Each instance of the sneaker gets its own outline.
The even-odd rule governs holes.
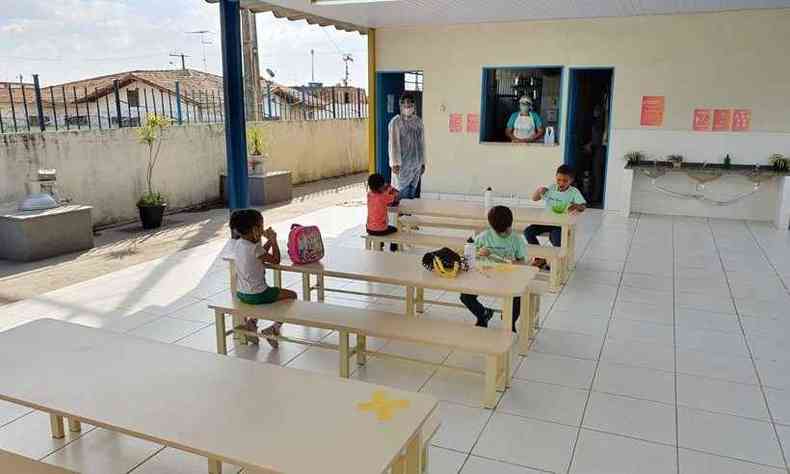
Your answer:
[[[257,320],[249,318],[245,322],[245,329],[253,333],[257,333]],[[259,344],[259,340],[257,337],[253,336],[246,335],[248,342],[255,345]]]
[[[493,309],[487,308],[486,307],[485,313],[482,318],[478,318],[476,323],[475,326],[480,327],[486,328],[488,327],[488,323],[492,318],[494,314],[494,313]]]
[[[279,346],[279,342],[277,338],[279,334],[279,330],[272,325],[265,329],[260,332],[261,336],[265,337],[270,346],[276,350]]]
[[[536,267],[541,268],[545,265],[547,265],[547,261],[545,259],[536,257],[532,259],[531,265]]]

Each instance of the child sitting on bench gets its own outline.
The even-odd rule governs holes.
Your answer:
[[[514,262],[523,262],[526,258],[526,246],[521,236],[512,232],[513,216],[512,211],[506,206],[493,206],[488,214],[488,221],[491,228],[478,235],[475,239],[475,246],[479,257]],[[488,323],[493,316],[494,310],[483,306],[478,300],[478,295],[462,294],[460,298],[462,303],[470,310],[477,319],[476,326],[481,327],[488,327]],[[516,322],[519,317],[521,300],[518,296],[513,301],[513,332],[516,332]]]
[[[387,184],[384,177],[380,173],[375,173],[370,175],[368,179],[367,210],[367,218],[366,229],[368,234],[374,236],[385,236],[397,232],[397,228],[388,224],[388,207],[397,206],[399,199],[399,192]],[[391,244],[391,251],[397,251],[397,244]]]
[[[547,187],[542,185],[534,192],[532,197],[533,201],[544,200],[546,208],[549,212],[567,212],[571,214],[582,213],[586,208],[586,202],[580,191],[572,185],[573,181],[573,169],[567,165],[562,165],[557,168],[555,176],[555,183]],[[555,247],[561,247],[561,227],[545,225],[530,225],[524,230],[524,235],[528,243],[534,245],[540,245],[537,236],[548,233],[551,244]],[[531,264],[540,268],[549,269],[546,260],[542,258],[535,258]]]
[[[265,264],[279,264],[281,259],[279,246],[277,240],[277,235],[271,227],[265,229],[263,217],[259,211],[252,209],[234,211],[230,219],[230,227],[234,234],[233,258],[235,262],[238,287],[236,297],[245,304],[255,305],[270,304],[280,300],[297,299],[296,293],[290,290],[267,286],[265,278]],[[278,348],[277,338],[280,334],[282,323],[276,322],[260,332],[273,348]],[[257,320],[248,318],[245,322],[246,329],[257,333]],[[261,243],[262,236],[266,239],[266,243]]]

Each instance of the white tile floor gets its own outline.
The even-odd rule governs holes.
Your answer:
[[[619,217],[594,211],[586,212],[579,233],[576,271],[559,295],[543,298],[544,325],[528,358],[515,358],[513,387],[501,397],[495,411],[478,408],[481,378],[451,367],[475,368],[480,362],[470,355],[387,341],[369,341],[382,350],[444,364],[443,368],[388,359],[371,359],[367,367],[354,369],[353,378],[432,394],[440,398],[442,426],[431,447],[430,474],[629,473],[724,474],[787,473],[790,450],[790,346],[786,336],[790,330],[790,234],[777,231],[766,224],[660,216]],[[228,298],[226,269],[216,257],[222,243],[212,243],[0,309],[0,330],[37,317],[53,317],[213,352],[214,348],[212,317],[205,304]],[[87,473],[204,473],[205,461],[189,454],[87,427],[82,435],[55,442],[49,436],[46,416],[0,401],[0,447]],[[275,352],[266,345],[235,348],[230,340],[231,355],[336,375],[335,352],[285,343]],[[332,208],[299,217],[298,221],[318,224],[332,245],[362,247],[359,232],[365,211],[354,206]],[[330,303],[402,311],[403,304],[389,299],[329,294]],[[472,321],[462,310],[428,304],[425,317]],[[401,290],[394,287],[334,281],[327,285],[394,295]],[[290,334],[331,341],[337,334],[289,327]],[[430,297],[455,302],[458,296],[439,292]],[[285,286],[298,287],[299,277],[286,275]],[[284,236],[291,222],[285,222],[276,228]]]

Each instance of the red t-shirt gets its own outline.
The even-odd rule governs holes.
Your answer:
[[[367,197],[367,209],[368,213],[367,222],[367,229],[374,231],[383,231],[388,229],[388,223],[387,208],[395,202],[397,196],[396,192],[391,186],[387,186],[381,193],[368,192]]]

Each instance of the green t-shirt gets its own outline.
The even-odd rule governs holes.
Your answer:
[[[520,260],[526,258],[526,243],[521,235],[513,232],[509,235],[504,237],[500,235],[492,229],[488,229],[477,236],[475,240],[476,249],[486,248],[490,250],[492,254],[503,259],[511,260]]]
[[[563,205],[566,207],[572,204],[586,204],[586,201],[580,191],[575,186],[570,186],[564,191],[559,190],[556,184],[553,184],[548,187],[548,191],[544,194],[543,198],[545,203],[545,207],[550,210],[556,205]]]

